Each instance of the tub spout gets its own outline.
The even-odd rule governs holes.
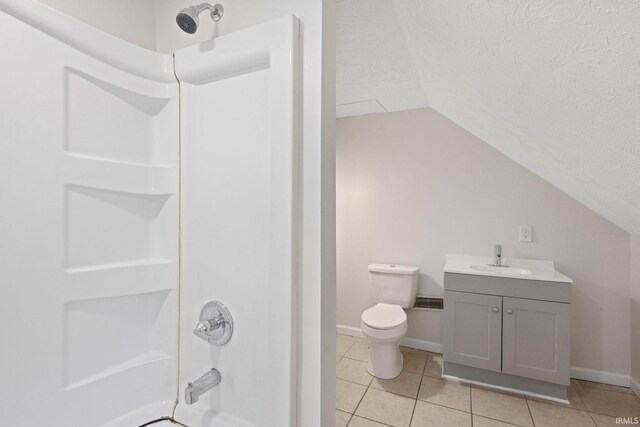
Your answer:
[[[193,382],[189,382],[185,390],[185,403],[190,405],[198,401],[199,397],[221,382],[221,375],[218,370],[214,368],[209,371]]]

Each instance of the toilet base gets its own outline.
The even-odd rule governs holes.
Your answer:
[[[400,350],[398,341],[388,342],[380,342],[370,341],[370,349],[367,366],[367,371],[374,377],[382,379],[391,379],[397,377],[401,372],[403,368],[403,356]]]

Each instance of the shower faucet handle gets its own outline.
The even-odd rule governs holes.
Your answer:
[[[209,333],[219,328],[224,326],[227,322],[223,315],[219,315],[211,319],[201,320],[196,327],[196,330],[201,333]]]
[[[222,303],[218,301],[211,301],[204,306],[201,311],[199,321],[194,330],[194,334],[212,345],[222,346],[230,340],[233,332],[233,320],[229,309]]]

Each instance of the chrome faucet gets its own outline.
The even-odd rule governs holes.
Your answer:
[[[494,260],[493,264],[489,264],[490,266],[499,267],[508,267],[508,265],[502,265],[501,245],[497,244],[495,245],[494,246]]]
[[[208,391],[221,382],[221,375],[217,369],[214,368],[209,371],[193,382],[188,382],[185,392],[185,403],[188,405],[192,405],[193,403],[197,402],[200,396]]]

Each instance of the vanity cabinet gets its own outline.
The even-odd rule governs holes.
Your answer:
[[[570,304],[518,298],[450,291],[445,291],[444,326],[444,359],[448,362],[550,382],[568,385],[569,378],[570,332]]]
[[[444,322],[443,338],[444,350],[444,374],[463,379],[527,391],[537,394],[546,394],[556,398],[566,399],[566,387],[570,383],[571,308],[569,287],[562,284],[551,284],[539,281],[445,273]]]

